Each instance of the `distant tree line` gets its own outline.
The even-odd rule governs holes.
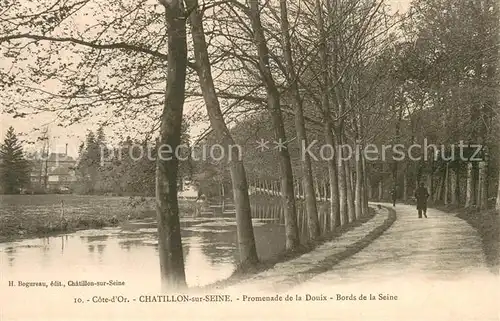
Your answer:
[[[12,126],[8,128],[5,139],[0,145],[0,192],[6,194],[19,194],[21,190],[28,187],[30,183],[30,164],[24,154],[22,145],[15,132]]]
[[[75,171],[77,179],[73,187],[73,192],[81,194],[98,194],[154,196],[155,190],[156,163],[154,158],[157,152],[156,140],[133,139],[129,136],[113,146],[107,139],[101,126],[96,132],[88,131],[84,142],[80,144],[78,162]],[[182,180],[190,177],[190,159],[180,166],[182,173],[179,177],[179,184],[182,184]],[[184,124],[182,143],[189,143],[188,125]]]

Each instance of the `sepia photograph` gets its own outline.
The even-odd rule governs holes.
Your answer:
[[[500,321],[500,2],[496,0],[0,0],[0,321],[91,320],[235,320]]]

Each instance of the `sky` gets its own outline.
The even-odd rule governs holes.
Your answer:
[[[35,132],[31,129],[35,127],[41,128],[48,125],[49,129],[50,143],[52,152],[58,152],[63,153],[66,149],[66,144],[68,144],[68,154],[72,156],[77,156],[79,144],[83,141],[88,130],[96,131],[97,125],[96,121],[88,120],[83,123],[76,124],[68,127],[63,127],[57,126],[59,122],[57,118],[54,114],[47,113],[34,115],[23,118],[12,118],[11,115],[2,113],[2,107],[0,101],[0,141],[3,141],[8,127],[12,125],[17,133],[21,133],[21,138],[34,142],[39,135],[39,132]],[[394,12],[405,12],[408,8],[411,0],[388,0]],[[198,135],[205,129],[196,125],[191,132],[192,137]],[[31,145],[25,150],[30,151],[40,148],[38,145]],[[109,136],[113,136],[112,129],[106,129],[105,134]],[[189,105],[185,108],[188,113],[193,107]]]

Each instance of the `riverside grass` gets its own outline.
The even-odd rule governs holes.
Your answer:
[[[147,218],[156,216],[154,198],[121,197],[78,195],[45,194],[47,195],[0,195],[0,242],[12,241],[21,239],[50,236],[86,229],[96,229],[117,226],[126,220]],[[194,201],[179,201],[180,211],[187,216],[194,212],[196,206]]]

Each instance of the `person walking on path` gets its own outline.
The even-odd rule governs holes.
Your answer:
[[[420,185],[415,192],[415,196],[417,204],[418,218],[422,218],[422,214],[427,218],[426,212],[427,210],[427,200],[430,195],[428,191],[423,182],[421,182]]]
[[[397,198],[397,191],[396,186],[393,186],[393,187],[390,192],[392,200],[393,206],[394,207],[395,207]]]

